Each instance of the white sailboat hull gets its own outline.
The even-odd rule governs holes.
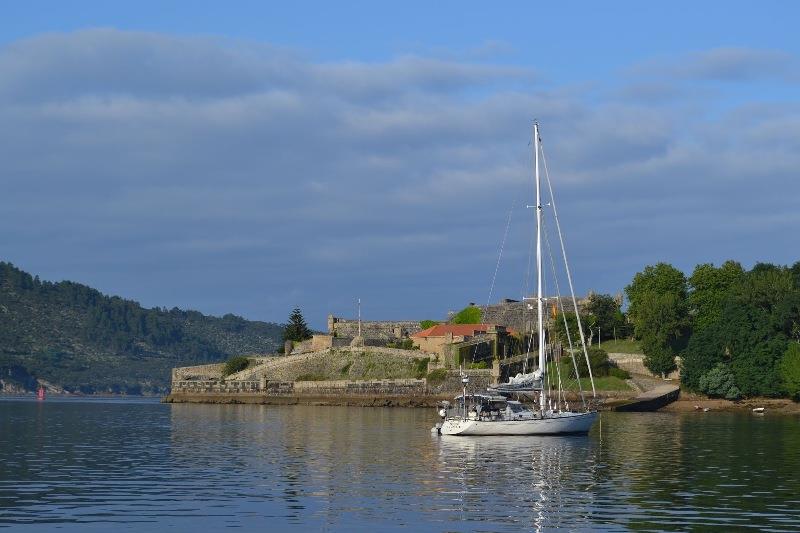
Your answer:
[[[562,412],[543,418],[523,420],[478,420],[448,419],[443,422],[440,430],[442,435],[485,436],[492,435],[548,435],[571,434],[587,434],[597,417],[598,413],[594,411],[585,413]]]

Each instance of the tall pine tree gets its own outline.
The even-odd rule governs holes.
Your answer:
[[[312,332],[305,321],[299,308],[295,308],[290,315],[289,320],[284,329],[284,342],[290,340],[290,341],[299,342],[308,339],[312,337]]]

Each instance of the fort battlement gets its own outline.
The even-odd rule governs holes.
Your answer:
[[[369,339],[383,341],[389,341],[406,338],[422,329],[419,321],[373,321],[361,320],[361,336],[365,339]],[[335,316],[331,314],[328,317],[328,334],[336,337],[349,338],[354,338],[358,336],[359,328],[359,321],[356,319],[349,319]]]

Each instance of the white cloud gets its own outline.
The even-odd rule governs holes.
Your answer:
[[[452,299],[441,308],[480,298],[485,292],[474,280],[491,273],[510,204],[530,204],[530,120],[539,118],[568,236],[586,287],[616,292],[649,256],[689,263],[729,258],[789,261],[789,235],[797,230],[790,200],[798,195],[800,108],[797,102],[760,102],[756,93],[746,104],[721,111],[713,106],[713,93],[699,93],[683,84],[695,79],[783,79],[784,55],[714,50],[671,62],[671,79],[640,72],[603,86],[540,87],[535,69],[420,56],[403,56],[381,63],[318,63],[292,51],[257,44],[104,29],[35,37],[0,48],[0,162],[0,246],[8,257],[44,274],[65,256],[84,258],[82,280],[91,280],[99,256],[105,271],[119,273],[119,287],[140,287],[134,297],[162,305],[188,305],[222,313],[232,311],[282,321],[287,309],[261,309],[252,294],[289,305],[303,303],[315,321],[332,311],[314,301],[343,301],[359,286],[413,286],[402,295],[373,294],[376,311],[413,317],[415,306],[434,292]],[[768,237],[736,235],[755,217]],[[181,286],[181,302],[158,299],[168,286]],[[204,286],[189,286],[182,274],[189,264]],[[517,297],[520,288],[509,283],[497,289]],[[220,308],[232,300],[243,302],[240,309]],[[149,269],[159,276],[141,276]]]

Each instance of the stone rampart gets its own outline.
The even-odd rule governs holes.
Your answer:
[[[345,380],[327,381],[299,381],[294,383],[294,393],[316,396],[345,394],[350,395],[398,396],[419,395],[427,394],[425,379],[398,379],[396,380],[376,380],[354,381]]]
[[[320,351],[332,348],[341,348],[349,346],[350,342],[350,338],[336,337],[332,335],[324,335],[318,334],[313,336],[311,346],[311,351]]]
[[[504,300],[496,304],[481,305],[482,323],[502,325],[511,328],[519,332],[528,332],[536,330],[537,316],[535,302],[527,301]],[[572,298],[562,297],[560,305],[555,297],[547,299],[546,307],[547,311],[545,319],[550,319],[552,306],[556,305],[559,310],[561,305],[568,312],[574,312]],[[579,298],[577,301],[579,312],[583,313],[583,309],[588,300]]]
[[[219,379],[222,375],[222,371],[224,367],[224,363],[215,363],[217,364],[212,364],[172,368],[172,382],[183,380],[204,380]]]
[[[172,394],[230,395],[259,393],[270,396],[307,396],[311,397],[344,395],[349,396],[357,396],[362,395],[379,397],[394,396],[435,396],[456,394],[462,390],[461,374],[457,372],[449,372],[444,381],[436,385],[429,385],[425,379],[338,380],[300,381],[285,381],[261,379],[257,380],[232,380],[222,381],[200,380],[177,380],[172,382]],[[485,390],[490,380],[490,372],[486,370],[470,370],[465,371],[470,377],[468,390],[472,392]]]
[[[467,385],[468,392],[485,392],[487,388],[492,382],[491,369],[472,369],[463,371],[455,370],[448,371],[444,380],[441,384],[427,386],[430,394],[445,394],[450,395],[462,392],[463,386],[461,379],[462,372],[469,377],[469,382]]]
[[[373,339],[387,342],[393,340],[405,338],[412,334],[422,330],[419,321],[369,321],[361,320],[361,336],[366,339]],[[359,331],[359,321],[355,319],[349,319],[328,315],[328,334],[333,336],[347,338],[351,339],[357,336]]]
[[[218,381],[181,380],[172,382],[172,392],[179,392],[210,393],[226,393],[231,394],[247,392],[256,392],[262,390],[264,384],[260,381]]]

